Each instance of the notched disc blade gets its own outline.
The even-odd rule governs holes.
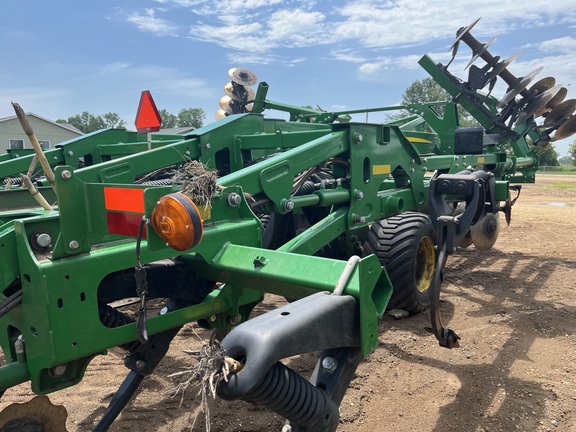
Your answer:
[[[65,407],[53,405],[47,396],[41,395],[36,397],[25,403],[14,403],[9,405],[0,412],[0,425],[3,425],[2,429],[7,427],[6,422],[15,427],[10,430],[17,430],[26,431],[28,427],[30,430],[38,430],[32,427],[38,428],[38,424],[44,427],[42,430],[53,432],[67,432],[66,425],[67,411]]]
[[[561,88],[551,101],[547,104],[547,108],[552,109],[559,105],[563,102],[567,95],[568,91],[566,87],[561,87]]]
[[[469,33],[472,28],[476,25],[481,18],[482,17],[480,17],[476,19],[476,20],[466,27],[459,29],[455,40],[448,50],[449,51],[451,51],[458,43],[462,38],[465,34]]]
[[[256,84],[257,80],[256,75],[249,70],[244,68],[232,68],[228,71],[228,75],[231,80],[238,84],[246,86],[250,86]]]
[[[535,113],[535,117],[540,116],[550,111],[561,103],[565,98],[567,94],[567,89],[561,86],[552,99],[544,106]]]
[[[576,133],[576,116],[572,116],[564,121],[558,128],[554,135],[554,140],[559,140],[564,139],[571,136]]]
[[[498,238],[500,226],[499,221],[498,214],[487,213],[488,214],[471,227],[470,230],[472,241],[477,249],[482,251],[486,251],[492,248]]]
[[[562,121],[563,118],[569,115],[573,114],[576,109],[576,99],[570,99],[561,103],[551,110],[547,115],[544,121],[544,126],[552,126],[556,123]]]
[[[508,91],[505,95],[500,101],[497,106],[498,108],[502,108],[508,103],[514,99],[521,91],[525,89],[532,80],[543,68],[542,66],[530,72],[530,73],[525,76],[518,79],[518,80],[514,85],[510,87]]]
[[[535,94],[539,94],[544,92],[554,87],[556,83],[556,81],[554,77],[546,77],[541,79],[534,84],[530,87],[529,92]]]
[[[549,89],[538,95],[530,102],[529,102],[519,114],[514,124],[522,123],[532,116],[549,102],[562,87],[558,85]]]
[[[497,36],[493,38],[493,39],[486,43],[481,45],[475,50],[473,50],[473,56],[464,69],[465,70],[472,64],[476,61],[476,59],[482,55],[487,49],[490,45],[491,45],[497,40],[499,36]]]
[[[506,67],[520,54],[520,50],[518,52],[514,54],[507,59],[503,61],[496,64],[492,69],[486,76],[485,80],[487,81],[491,81],[495,78],[506,69]]]

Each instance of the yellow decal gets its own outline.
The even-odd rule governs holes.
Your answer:
[[[483,157],[477,157],[477,163],[483,163],[485,162],[485,158]]]
[[[413,143],[419,143],[432,144],[432,141],[427,139],[415,137],[407,137],[408,140]]]
[[[391,165],[389,164],[384,164],[380,165],[373,165],[373,175],[383,175],[390,174],[391,172]]]

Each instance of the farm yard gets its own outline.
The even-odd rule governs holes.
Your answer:
[[[442,301],[443,318],[461,336],[460,347],[450,350],[439,347],[435,339],[426,329],[429,319],[427,312],[401,320],[386,315],[382,321],[378,348],[361,364],[341,406],[340,432],[355,432],[375,430],[398,431],[567,431],[576,430],[576,389],[574,378],[576,367],[576,254],[574,235],[576,228],[576,176],[538,175],[536,184],[524,185],[519,200],[513,208],[511,226],[506,226],[502,216],[500,235],[494,249],[481,253],[472,246],[449,257]],[[198,404],[195,388],[183,395],[173,395],[175,380],[169,374],[189,368],[195,361],[185,350],[197,350],[209,339],[209,333],[189,323],[180,332],[156,373],[145,380],[141,391],[111,427],[110,431],[190,431],[191,416]],[[67,431],[90,431],[126,373],[119,352],[112,350],[109,355],[97,357],[88,368],[85,379],[78,385],[49,396],[54,404],[67,407]],[[209,400],[211,431],[281,431],[282,419],[263,408],[239,401],[230,402]],[[24,403],[34,397],[27,383],[8,390],[2,399],[1,409],[15,402]],[[304,374],[312,373],[314,357],[306,355],[291,359],[288,365]],[[277,307],[284,299],[271,296],[257,310],[262,311]],[[193,430],[205,431],[204,416],[200,413]]]

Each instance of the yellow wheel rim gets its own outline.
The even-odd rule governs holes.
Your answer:
[[[422,293],[426,292],[431,286],[435,270],[435,252],[433,240],[427,236],[422,238],[418,246],[416,255],[415,272],[415,280],[418,291]]]

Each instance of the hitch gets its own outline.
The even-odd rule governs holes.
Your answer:
[[[227,355],[245,364],[242,370],[229,376],[228,382],[221,381],[216,392],[220,397],[227,400],[241,399],[267,406],[284,417],[300,431],[334,431],[338,425],[339,417],[338,407],[362,357],[360,349],[360,325],[357,301],[350,295],[331,295],[327,292],[319,292],[247,321],[236,328],[221,341]],[[314,351],[323,351],[310,382],[279,361],[285,358]]]

